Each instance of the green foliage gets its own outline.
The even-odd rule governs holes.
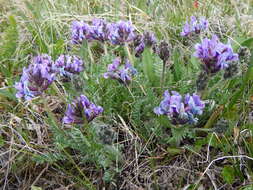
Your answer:
[[[236,175],[233,167],[229,165],[225,166],[224,167],[221,174],[222,174],[223,178],[226,183],[231,184],[234,182],[235,178]]]
[[[144,51],[142,57],[143,55],[142,61],[143,71],[145,76],[150,83],[151,86],[156,86],[160,83],[159,82],[161,75],[161,68],[162,64],[161,62],[156,55],[152,54],[152,50],[150,48],[146,48]],[[160,69],[159,67],[158,65],[160,65]]]
[[[14,16],[10,15],[8,19],[8,25],[4,31],[2,36],[0,39],[1,39],[0,48],[0,71],[3,76],[7,77],[11,77],[13,73],[13,69],[14,69],[16,64],[14,60],[15,56],[15,52],[18,46],[18,42],[19,34],[16,21]]]

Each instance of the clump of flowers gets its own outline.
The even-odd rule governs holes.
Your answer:
[[[140,57],[143,52],[146,46],[147,47],[153,47],[157,42],[157,40],[154,34],[154,33],[147,31],[149,32],[146,32],[142,35],[136,35],[134,39],[135,54],[136,57]]]
[[[111,32],[112,28],[112,24],[107,22],[105,21],[107,20],[101,19],[93,19],[92,23],[91,30],[90,34],[92,39],[97,40],[101,42],[104,42],[109,40],[109,36]]]
[[[72,26],[72,37],[71,35],[72,43],[75,44],[79,44],[83,42],[83,40],[92,40],[91,31],[92,29],[89,24],[86,23],[82,21],[73,21]]]
[[[81,95],[75,99],[70,105],[69,103],[65,114],[65,115],[63,119],[63,123],[68,124],[81,124],[90,122],[100,114],[103,112],[103,108],[100,106],[98,106],[88,100],[88,99],[85,95]]]
[[[45,55],[41,55],[34,58],[32,64],[29,65],[28,68],[23,68],[23,72],[20,81],[15,84],[15,87],[17,90],[16,98],[24,98],[25,100],[29,100],[35,97],[40,95],[48,88],[50,84],[54,81],[56,73],[52,67],[53,63],[50,56],[43,54]]]
[[[195,34],[199,34],[202,31],[206,30],[208,27],[208,21],[203,17],[201,17],[198,21],[197,18],[195,16],[191,16],[191,18],[190,22],[186,21],[186,22],[181,33],[181,36],[186,37],[191,36]]]
[[[200,98],[197,94],[193,94],[192,96],[188,94],[185,95],[184,98],[177,92],[172,90],[171,94],[166,90],[164,93],[164,99],[163,99],[158,107],[154,108],[154,112],[158,115],[166,115],[174,125],[183,124],[196,124],[198,120],[197,115],[202,115],[205,104]]]
[[[55,70],[63,76],[67,76],[69,77],[74,74],[77,74],[83,71],[84,69],[84,64],[82,60],[76,56],[64,55],[60,55],[58,59],[55,62],[54,66]]]
[[[232,48],[230,44],[224,44],[219,41],[218,37],[214,35],[211,39],[205,38],[202,42],[195,45],[195,50],[194,56],[195,56],[200,59],[203,64],[203,68],[207,73],[208,74],[212,74],[216,73],[222,69],[224,69],[228,67],[231,62],[238,61],[238,54],[234,53]]]
[[[136,70],[131,64],[128,60],[126,60],[126,64],[122,65],[121,66],[122,60],[119,58],[115,58],[117,59],[114,59],[113,63],[108,65],[107,71],[104,75],[104,78],[108,78],[115,79],[122,83],[127,84],[128,84],[131,82],[132,78],[137,72]]]
[[[112,44],[117,45],[122,45],[129,42],[133,41],[135,36],[134,30],[135,30],[131,22],[129,21],[119,21],[116,23],[108,23],[106,20],[102,19],[93,19],[92,23],[91,25],[82,21],[74,21],[72,24],[72,41],[74,44],[78,44],[83,42],[85,40],[90,41],[95,40],[99,41],[103,43],[109,40]]]
[[[135,35],[134,30],[135,30],[131,22],[129,21],[118,21],[117,23],[113,23],[112,26],[111,32],[109,36],[109,38],[112,44],[117,45],[125,45],[123,44],[128,43],[134,40]]]

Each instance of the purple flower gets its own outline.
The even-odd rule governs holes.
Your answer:
[[[90,122],[96,117],[103,112],[103,108],[101,106],[97,106],[93,103],[89,101],[87,97],[84,95],[82,95],[78,97],[70,104],[69,103],[63,119],[63,123],[68,124],[82,124],[86,122]]]
[[[55,70],[61,74],[59,75],[67,76],[71,76],[73,74],[77,74],[83,71],[84,69],[84,65],[83,61],[76,56],[64,55],[60,55],[58,59],[55,62],[54,66]]]
[[[134,29],[134,28],[131,22],[129,21],[118,21],[117,23],[113,24],[112,23],[111,34],[110,32],[109,38],[112,44],[117,45],[124,45],[122,44],[127,43],[133,41],[135,36]]]
[[[202,42],[195,45],[195,50],[194,56],[195,56],[200,59],[203,63],[203,67],[207,73],[215,73],[222,69],[227,68],[230,63],[238,60],[238,54],[233,53],[233,50],[230,44],[224,44],[219,41],[218,37],[214,35],[211,40],[206,38],[202,41]]]
[[[205,18],[201,17],[198,22],[195,16],[191,16],[191,19],[190,24],[187,20],[186,23],[187,24],[185,24],[181,33],[181,36],[186,37],[194,34],[198,34],[202,31],[206,30],[208,27],[208,22]]]
[[[73,21],[72,24],[72,37],[71,37],[73,45],[74,44],[78,44],[83,42],[83,40],[91,40],[92,38],[90,32],[91,34],[91,29],[90,25],[89,25],[86,23],[82,21]]]
[[[145,32],[141,37],[141,35],[137,35],[134,39],[135,52],[136,52],[135,56],[137,57],[141,57],[140,56],[143,52],[145,48],[146,47],[150,47],[154,46],[157,42],[156,38],[154,34],[154,33],[147,31],[149,32]]]
[[[33,59],[33,63],[28,66],[28,68],[24,68],[23,71],[20,81],[15,84],[15,87],[17,90],[16,98],[25,98],[25,100],[29,100],[33,98],[42,94],[49,86],[54,80],[55,78],[55,74],[56,74],[52,68],[52,64],[51,57],[47,55],[41,55],[43,56],[38,56]]]
[[[156,40],[155,34],[149,31],[148,31],[146,32],[145,32],[143,36],[143,40],[145,44],[145,45],[150,47],[156,44],[157,42],[157,38]]]
[[[111,24],[106,22],[105,20],[101,19],[94,19],[92,23],[91,29],[92,29],[90,33],[91,37],[95,40],[97,40],[103,42],[107,41],[109,40],[109,36],[112,31],[112,26]]]
[[[136,57],[140,57],[141,55],[144,51],[145,47],[145,43],[143,42],[142,42],[136,47],[135,48],[135,55]]]
[[[115,58],[117,59],[114,59],[113,63],[108,65],[107,71],[104,75],[104,78],[110,78],[118,80],[118,81],[123,83],[126,84],[130,83],[131,79],[132,81],[132,76],[133,76],[137,73],[136,69],[132,66],[128,60],[126,60],[126,64],[121,66],[121,59],[119,58]]]
[[[178,92],[172,91],[171,94],[166,90],[164,93],[164,99],[163,99],[158,107],[154,108],[154,112],[158,115],[164,115],[168,116],[172,123],[173,124],[184,124],[188,123],[191,124],[195,124],[198,120],[195,115],[201,115],[205,106],[204,102],[202,101],[198,95],[194,94],[191,97],[189,94],[185,95],[184,100],[183,98]]]

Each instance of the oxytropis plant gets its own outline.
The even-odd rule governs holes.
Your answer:
[[[15,84],[15,87],[18,91],[16,95],[17,98],[24,98],[25,100],[29,100],[33,98],[42,94],[50,85],[55,80],[56,74],[55,70],[53,68],[53,62],[50,56],[49,56],[45,54],[44,55],[38,56],[33,59],[31,64],[27,67],[23,68],[23,72],[20,81]]]
[[[91,122],[93,119],[103,112],[103,108],[101,106],[97,106],[93,103],[89,101],[87,97],[85,95],[81,95],[75,99],[71,104],[68,104],[67,110],[63,119],[63,123],[68,124],[82,124]]]
[[[208,79],[212,76],[214,75],[221,70],[230,68],[236,66],[235,64],[238,60],[238,54],[234,53],[232,48],[230,44],[223,44],[223,43],[219,41],[218,37],[214,35],[211,39],[205,38],[202,42],[195,45],[195,51],[194,56],[198,58],[201,61],[202,65],[202,71],[198,78],[197,82],[197,86],[198,90],[202,90],[206,87]],[[202,78],[203,78],[207,79],[203,81]]]
[[[163,99],[158,107],[154,108],[154,112],[158,115],[164,115],[168,117],[172,124],[177,125],[192,124],[196,124],[198,120],[197,115],[202,115],[205,104],[200,98],[197,94],[192,94],[194,95],[186,94],[183,98],[178,92],[174,91],[173,90],[170,94],[167,90],[164,93],[164,99]]]
[[[104,78],[107,79],[109,78],[117,80],[122,83],[127,84],[129,84],[131,81],[133,76],[136,75],[137,71],[131,64],[128,59],[124,62],[127,62],[123,65],[121,65],[122,61],[120,58],[115,58],[113,62],[113,63],[108,65],[107,71],[108,72],[104,73]]]
[[[195,16],[191,16],[191,18],[190,22],[186,21],[186,22],[181,33],[180,32],[181,36],[185,37],[189,37],[191,36],[200,34],[200,32],[206,30],[208,27],[208,21],[203,17],[201,17],[198,21],[197,18]]]

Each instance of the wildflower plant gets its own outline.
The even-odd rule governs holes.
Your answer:
[[[134,32],[135,30],[131,22],[129,21],[119,21],[117,22],[112,24],[111,32],[109,36],[110,42],[115,45],[123,45],[127,43],[132,42],[134,40],[135,34]]]
[[[93,19],[92,24],[90,27],[91,27],[91,31],[90,34],[92,39],[99,41],[103,43],[109,40],[109,36],[112,31],[113,27],[112,29],[112,24],[107,22],[106,20],[102,19],[95,19],[97,18]]]
[[[117,80],[122,83],[127,84],[129,84],[131,81],[133,76],[137,74],[137,70],[133,67],[129,61],[130,60],[126,60],[126,62],[123,66],[122,64],[122,60],[119,58],[115,58],[113,61],[113,63],[108,65],[107,71],[108,72],[104,73],[104,78],[107,79],[109,78]]]
[[[155,37],[154,33],[153,33],[149,31],[146,32],[142,35],[136,35],[134,39],[135,56],[138,57],[142,56],[141,55],[144,51],[145,47],[154,47],[156,45],[157,41],[156,37]]]
[[[86,23],[82,21],[73,21],[72,26],[72,31],[71,40],[73,44],[79,44],[83,42],[84,40],[88,40],[88,41],[92,40],[91,31],[92,29],[89,24]]]
[[[190,22],[186,21],[186,22],[181,33],[180,33],[182,37],[187,37],[195,35],[200,34],[200,32],[206,30],[208,27],[208,21],[203,17],[202,17],[198,20],[195,16],[191,16]]]
[[[188,94],[185,95],[184,98],[177,92],[173,90],[170,94],[167,90],[164,93],[164,99],[163,99],[158,107],[154,108],[154,112],[158,115],[164,115],[168,117],[172,124],[177,125],[192,124],[196,124],[198,120],[197,115],[202,115],[205,104],[200,98],[197,94],[190,95]]]
[[[67,76],[69,77],[73,75],[74,74],[78,74],[84,70],[84,64],[82,60],[76,56],[64,55],[60,55],[58,59],[55,61],[54,68],[61,76]]]
[[[17,90],[16,98],[24,98],[25,100],[29,100],[33,98],[42,94],[52,83],[55,79],[56,73],[54,69],[53,68],[53,63],[50,56],[46,55],[40,55],[42,56],[38,56],[33,59],[33,63],[28,66],[28,68],[23,68],[23,72],[20,81],[15,84],[15,87]]]
[[[63,119],[63,123],[68,124],[81,124],[88,123],[90,122],[100,114],[103,112],[103,108],[100,106],[98,106],[91,102],[89,100],[85,95],[81,95],[75,99],[70,105],[69,103],[65,114],[65,115]]]
[[[211,39],[205,38],[202,42],[195,45],[195,51],[194,56],[195,56],[200,59],[200,60],[203,64],[202,63],[203,68],[208,74],[212,74],[216,73],[221,70],[227,68],[231,62],[236,61],[238,61],[238,54],[234,53],[232,48],[230,44],[223,44],[223,43],[219,41],[218,37],[214,35]]]

